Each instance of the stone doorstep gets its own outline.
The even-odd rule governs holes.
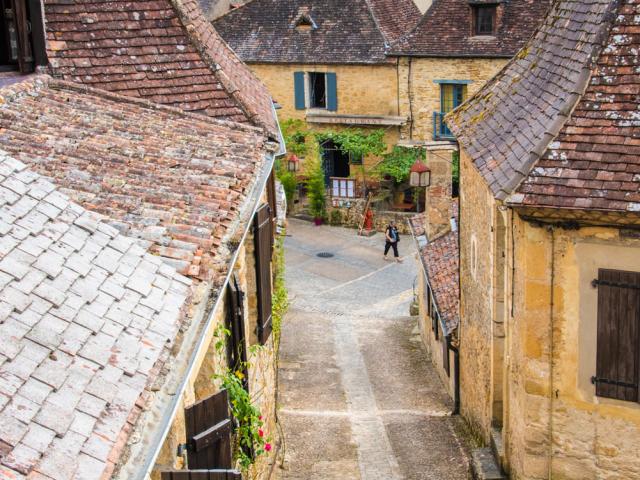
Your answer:
[[[475,480],[506,480],[509,478],[503,474],[501,469],[497,463],[491,447],[486,447],[472,450],[472,458],[471,462],[472,472],[472,478]]]
[[[494,457],[499,465],[504,465],[505,457],[504,447],[503,440],[502,431],[500,428],[492,427],[490,435],[491,435],[491,447]]]

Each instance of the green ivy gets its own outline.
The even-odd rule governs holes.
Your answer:
[[[309,200],[309,208],[311,215],[315,218],[319,218],[324,219],[326,216],[326,201],[325,178],[325,174],[320,161],[316,161],[309,165],[307,184],[307,196]]]
[[[288,292],[286,287],[285,276],[284,238],[284,234],[277,239],[274,255],[273,265],[275,271],[274,288],[272,296],[272,333],[274,336],[274,348],[276,352],[278,351],[283,319],[289,307]]]
[[[425,160],[425,150],[421,148],[415,148],[395,146],[391,152],[385,155],[383,161],[376,166],[376,172],[382,175],[388,175],[392,177],[398,185],[408,181],[411,167],[417,159]]]
[[[295,119],[288,119],[281,123],[281,128],[287,149],[288,152],[299,157],[304,157],[308,152],[308,138],[311,134],[304,121]]]
[[[353,158],[363,158],[369,155],[381,155],[386,151],[387,146],[384,140],[385,131],[382,129],[377,129],[367,132],[360,129],[352,129],[348,128],[343,130],[319,132],[315,135],[317,140],[321,143],[331,139],[342,152],[349,155]]]

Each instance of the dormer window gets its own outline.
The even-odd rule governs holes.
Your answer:
[[[480,36],[494,35],[496,27],[497,5],[475,5],[473,8],[473,22],[474,34]]]
[[[304,31],[312,30],[318,28],[315,22],[308,13],[303,13],[297,17],[295,23],[295,27],[297,30]]]

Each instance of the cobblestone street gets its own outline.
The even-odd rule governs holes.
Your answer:
[[[285,433],[285,469],[276,469],[281,479],[355,479],[372,480],[415,479],[458,480],[467,478],[468,464],[467,454],[457,433],[460,429],[460,419],[450,416],[452,405],[430,363],[417,331],[416,320],[408,315],[417,270],[412,239],[404,236],[400,244],[405,263],[385,262],[381,253],[382,233],[370,238],[357,237],[354,230],[326,227],[315,227],[311,224],[292,220],[286,242],[287,280],[292,304],[283,326],[280,362],[280,416]],[[331,258],[318,258],[320,251],[334,254]]]

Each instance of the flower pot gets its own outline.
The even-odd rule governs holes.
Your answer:
[[[318,226],[322,225],[323,221],[324,220],[320,217],[316,217],[315,219],[314,217],[314,223],[317,227]]]

